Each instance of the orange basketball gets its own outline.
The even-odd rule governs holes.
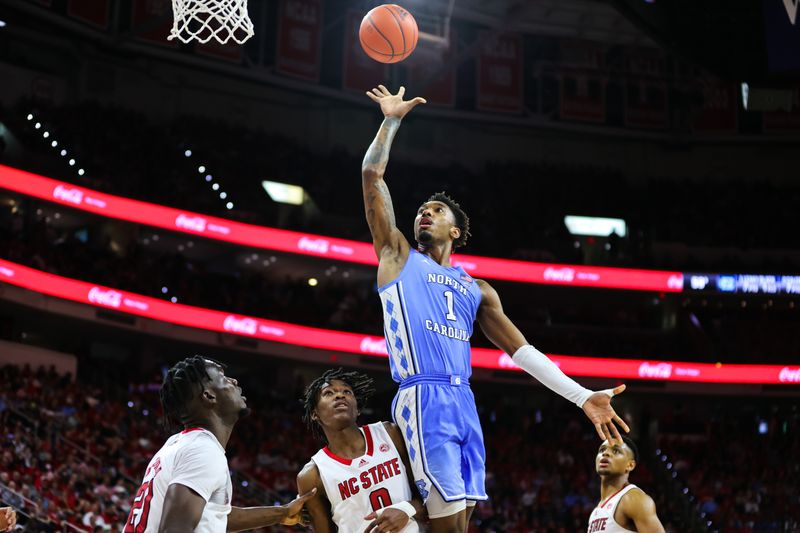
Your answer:
[[[384,4],[369,11],[362,20],[359,31],[360,43],[366,54],[374,60],[384,63],[394,63],[404,60],[414,51],[418,38],[418,28],[414,17],[405,9],[395,4]]]

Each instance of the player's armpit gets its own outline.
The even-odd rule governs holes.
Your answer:
[[[637,533],[665,533],[665,530],[657,515],[655,504],[651,497],[641,490],[635,489],[625,494],[619,504],[617,509],[617,513],[621,513],[635,524]]]
[[[179,483],[173,483],[169,487],[165,496],[163,510],[159,526],[158,533],[192,533],[199,523],[207,501],[192,489]]]
[[[494,345],[509,355],[513,354],[521,347],[528,344],[524,336],[505,314],[498,294],[485,280],[476,280],[481,290],[481,302],[477,316],[478,323],[486,336]]]
[[[316,488],[317,490],[316,494],[305,502],[305,509],[307,510],[311,520],[311,524],[315,533],[329,533],[338,531],[332,520],[330,504],[327,498],[316,464],[313,461],[306,464],[297,477],[298,492],[304,494]]]

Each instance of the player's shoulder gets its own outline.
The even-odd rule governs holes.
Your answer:
[[[313,460],[309,460],[303,467],[297,475],[297,485],[300,492],[305,492],[314,487],[321,485],[321,475],[317,464]]]
[[[618,507],[624,512],[629,515],[634,514],[638,514],[642,512],[650,512],[655,510],[655,502],[644,490],[637,486],[636,486],[626,492],[620,500]]]
[[[398,438],[402,438],[399,427],[393,422],[389,421],[382,421],[377,424],[381,425],[393,440],[397,437]]]

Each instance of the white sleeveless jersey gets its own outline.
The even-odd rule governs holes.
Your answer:
[[[366,442],[366,452],[363,456],[353,459],[339,458],[326,447],[318,451],[312,458],[318,469],[328,499],[331,505],[332,518],[340,533],[362,533],[368,524],[363,518],[375,510],[404,501],[411,501],[412,493],[408,481],[407,472],[400,455],[383,424],[379,422],[361,428]],[[416,533],[420,530],[415,520],[411,519],[399,533]]]
[[[200,521],[194,531],[198,533],[226,533],[228,515],[231,511],[232,485],[224,448],[212,433],[202,428],[191,428],[170,437],[163,446],[152,458],[145,473],[142,484],[135,497],[122,533],[157,533],[162,514],[166,492],[171,484],[182,484],[197,492],[206,502]]]
[[[629,533],[632,531],[621,526],[615,521],[614,516],[618,505],[623,496],[633,489],[637,488],[634,484],[629,484],[624,487],[601,503],[594,509],[590,516],[587,533],[603,532],[608,533]]]

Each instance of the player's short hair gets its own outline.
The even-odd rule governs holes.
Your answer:
[[[202,356],[196,355],[184,359],[171,367],[165,376],[160,391],[160,397],[163,413],[165,427],[169,430],[182,426],[188,417],[188,407],[191,401],[200,394],[203,389],[203,384],[211,379],[206,368],[209,362],[216,364],[224,369],[226,365]]]
[[[471,235],[469,217],[455,200],[448,195],[443,191],[431,195],[426,202],[438,201],[447,205],[453,213],[456,221],[456,225],[460,230],[460,237],[454,241],[453,248],[455,249],[464,246]]]
[[[626,446],[630,449],[633,454],[634,459],[638,465],[639,459],[639,451],[637,446],[633,440],[629,437],[622,435],[622,439]]]
[[[319,423],[311,417],[317,406],[322,389],[333,380],[340,380],[347,384],[352,390],[359,410],[363,409],[369,399],[375,393],[374,380],[365,374],[354,371],[346,371],[342,368],[326,370],[322,375],[310,383],[305,389],[302,400],[304,407],[303,419],[316,438],[326,442],[325,436]]]

